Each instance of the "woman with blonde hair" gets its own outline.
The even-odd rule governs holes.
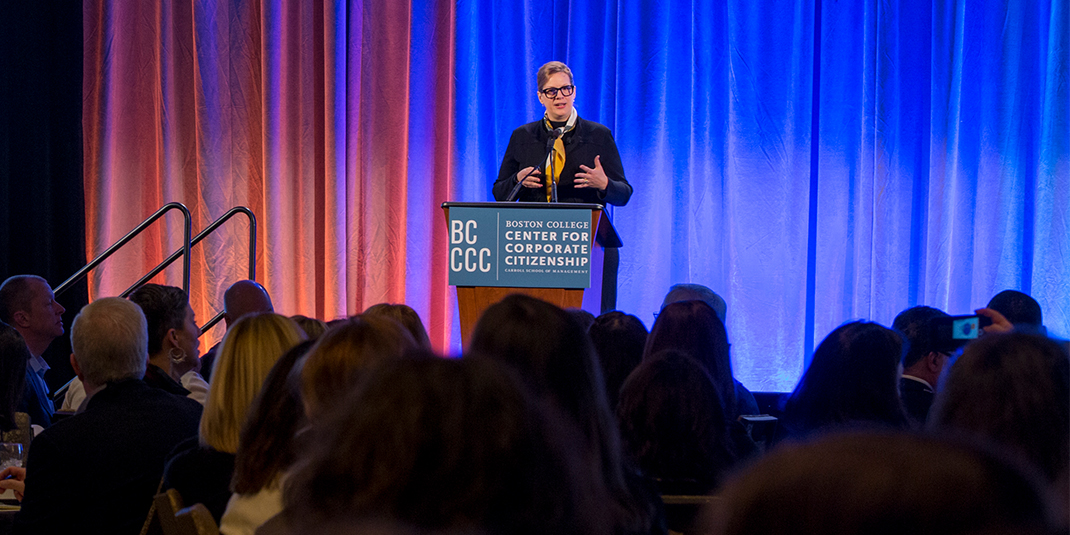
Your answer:
[[[211,385],[201,421],[199,437],[179,444],[169,458],[164,474],[164,488],[176,488],[186,503],[204,503],[219,523],[231,494],[230,485],[242,427],[249,409],[273,366],[281,356],[307,337],[295,322],[284,316],[272,313],[262,313],[243,317],[226,332],[213,368]]]

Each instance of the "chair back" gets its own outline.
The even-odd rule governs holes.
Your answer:
[[[198,503],[179,511],[176,515],[176,519],[179,525],[182,529],[184,535],[219,535],[219,529],[210,511],[202,503]]]

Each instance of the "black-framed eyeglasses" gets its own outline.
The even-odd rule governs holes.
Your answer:
[[[575,87],[574,85],[568,85],[557,88],[549,87],[539,91],[547,98],[552,99],[557,98],[559,91],[562,96],[566,97],[570,96],[574,93]]]

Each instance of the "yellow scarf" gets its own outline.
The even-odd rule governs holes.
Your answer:
[[[552,201],[552,196],[551,183],[555,183],[559,180],[565,161],[565,154],[563,140],[564,135],[573,129],[576,123],[576,119],[578,115],[574,107],[572,112],[566,123],[564,133],[555,140],[552,153],[548,157],[544,165],[544,170],[549,178],[546,183],[545,189],[547,202]],[[548,117],[544,116],[544,125],[549,132],[555,130],[549,121]],[[554,161],[551,167],[551,157]]]

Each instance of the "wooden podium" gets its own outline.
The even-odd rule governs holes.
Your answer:
[[[442,204],[447,223],[447,229],[451,228],[450,208],[462,208],[478,211],[481,215],[496,214],[504,210],[514,214],[516,210],[528,211],[533,218],[545,217],[552,218],[555,211],[563,210],[583,210],[589,212],[590,230],[588,243],[590,247],[590,267],[589,288],[573,283],[560,286],[548,285],[545,277],[539,281],[522,277],[513,279],[507,286],[492,282],[473,285],[456,284],[462,343],[467,348],[475,324],[486,309],[511,294],[518,293],[529,295],[563,308],[582,308],[597,316],[603,312],[603,286],[610,282],[615,296],[615,262],[612,266],[613,275],[609,281],[604,279],[605,248],[620,248],[621,241],[601,205],[573,203],[500,203],[494,202],[478,203],[447,202]],[[451,269],[455,260],[451,251]]]

